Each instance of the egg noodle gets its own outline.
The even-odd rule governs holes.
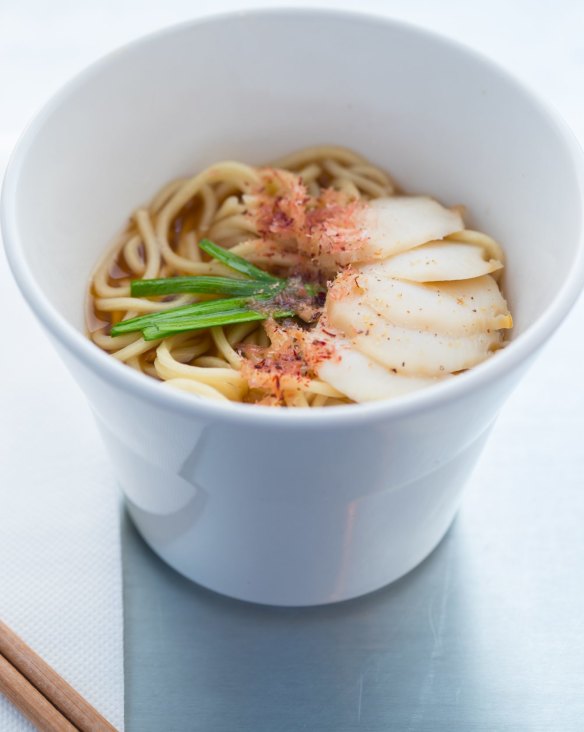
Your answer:
[[[88,303],[88,328],[93,342],[120,361],[135,369],[175,387],[200,396],[222,400],[260,402],[263,394],[251,389],[242,372],[241,344],[268,347],[270,341],[263,323],[252,322],[193,331],[147,342],[139,333],[129,333],[115,337],[108,334],[112,325],[136,316],[199,301],[206,296],[184,294],[163,298],[131,297],[130,280],[192,275],[234,275],[217,260],[208,260],[196,243],[205,237],[265,269],[277,267],[282,272],[295,261],[286,247],[266,255],[257,244],[259,233],[252,217],[247,215],[245,195],[262,184],[261,168],[229,161],[215,164],[193,177],[174,180],[161,189],[149,204],[135,211],[129,222],[97,267],[91,279]],[[319,146],[305,149],[270,163],[269,167],[293,172],[300,176],[310,196],[318,196],[323,187],[345,192],[352,199],[369,200],[393,196],[397,191],[389,175],[352,151],[333,146]],[[281,403],[287,406],[328,406],[353,402],[348,396],[318,377],[285,382]],[[500,252],[497,244],[484,234],[465,229],[444,239],[481,245],[487,251]]]

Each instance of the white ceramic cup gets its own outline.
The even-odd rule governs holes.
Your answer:
[[[87,396],[101,430],[136,526],[153,549],[174,568],[205,586],[234,597],[269,604],[308,605],[342,600],[370,592],[408,572],[436,546],[452,522],[465,484],[501,406],[534,355],[566,315],[583,285],[582,214],[582,158],[574,139],[558,119],[518,83],[489,62],[457,44],[401,23],[332,11],[285,10],[239,13],[173,27],[113,53],[68,84],[47,106],[24,134],[10,163],[3,190],[2,225],[8,257],[21,290]],[[487,362],[453,380],[392,401],[319,410],[289,410],[207,401],[168,388],[108,357],[84,336],[84,297],[89,275],[101,253],[132,211],[172,177],[191,174],[214,161],[233,158],[257,164],[297,148],[321,143],[349,145],[392,173],[405,191],[432,194],[448,205],[465,203],[471,224],[498,238],[508,254],[505,288],[516,323],[511,344]]]

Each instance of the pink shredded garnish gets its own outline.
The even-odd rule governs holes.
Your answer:
[[[316,205],[308,210],[306,217],[305,230],[299,238],[299,247],[312,257],[328,255],[333,257],[337,264],[346,264],[355,259],[355,254],[363,245],[368,240],[359,224],[359,215],[366,206],[365,202],[358,200],[349,200],[346,194],[330,189],[325,189],[316,201]]]
[[[349,296],[358,284],[358,278],[351,266],[348,266],[337,275],[334,280],[327,283],[327,297],[333,300],[341,300]]]
[[[317,377],[315,370],[319,363],[334,356],[334,349],[324,341],[293,324],[280,324],[271,319],[263,324],[272,342],[267,348],[251,345],[243,345],[238,349],[244,358],[241,371],[251,390],[262,392],[262,404],[284,404],[284,392],[307,386],[310,380]]]
[[[260,190],[256,191],[255,216],[256,225],[261,236],[280,240],[295,238],[305,225],[306,207],[310,199],[302,180],[296,175],[287,171],[267,168],[261,171],[263,184]]]
[[[360,215],[367,206],[367,202],[352,198],[346,193],[329,188],[322,190],[317,197],[309,196],[306,187],[298,175],[282,170],[266,168],[261,171],[263,185],[253,193],[247,215],[252,217],[261,239],[268,240],[300,254],[305,260],[305,268],[315,267],[328,273],[334,273],[341,267],[358,260],[358,252],[369,238],[360,223]]]

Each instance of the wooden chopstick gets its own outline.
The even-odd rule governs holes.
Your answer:
[[[42,730],[53,732],[77,730],[81,732],[116,732],[115,728],[50,666],[15,633],[0,620],[0,653],[3,661],[0,665],[0,690],[17,706]],[[37,717],[34,721],[27,710],[37,714],[47,709],[37,697],[44,698],[47,705],[55,711],[68,726],[40,726]]]
[[[78,728],[74,726],[2,655],[0,655],[0,691],[42,732],[78,732]]]

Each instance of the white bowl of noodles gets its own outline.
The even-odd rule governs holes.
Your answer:
[[[57,94],[27,130],[10,162],[2,195],[2,228],[9,261],[21,290],[89,400],[123,489],[130,515],[147,542],[171,566],[202,585],[237,598],[270,604],[309,605],[348,599],[379,588],[413,568],[438,544],[455,516],[463,488],[479,456],[498,411],[535,354],[560,324],[580,292],[584,277],[582,242],[583,159],[570,133],[542,103],[490,62],[447,40],[397,22],[333,11],[286,10],[244,12],[181,25],[132,44],[88,69]],[[506,265],[502,288],[515,324],[504,348],[466,372],[394,398],[354,403],[338,390],[317,385],[283,408],[235,400],[221,381],[218,399],[197,384],[185,391],[162,383],[165,353],[125,364],[86,338],[85,301],[90,274],[133,210],[146,206],[167,181],[187,178],[225,159],[256,166],[309,146],[330,144],[356,150],[377,168],[389,171],[402,190],[437,199],[448,209],[464,203],[465,227],[487,232],[504,246]],[[175,364],[220,369],[230,349],[195,354],[197,341],[186,341],[175,348],[168,379],[188,380],[194,372],[175,373]],[[128,244],[135,230],[126,239],[128,261],[140,270],[146,248],[143,240]],[[115,283],[105,277],[103,299]],[[241,339],[254,338],[252,330],[240,330]],[[178,255],[190,256],[186,238]]]

